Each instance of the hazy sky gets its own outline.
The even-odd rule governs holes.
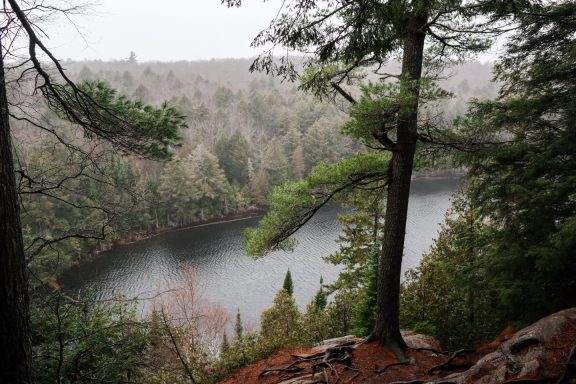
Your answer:
[[[239,8],[228,8],[220,4],[220,0],[96,0],[88,15],[78,15],[73,17],[72,22],[63,17],[43,26],[50,39],[46,42],[58,59],[81,60],[87,59],[118,60],[127,58],[130,51],[134,51],[139,61],[207,60],[213,58],[241,58],[252,57],[262,52],[262,48],[256,49],[251,48],[250,44],[257,33],[266,28],[279,11],[283,0],[244,0],[244,5]],[[479,56],[480,61],[494,60],[497,56],[493,53]]]
[[[281,0],[246,0],[241,8],[228,8],[220,4],[220,0],[99,0],[92,8],[91,15],[74,16],[73,20],[80,33],[76,29],[73,24],[64,18],[55,20],[45,29],[50,37],[48,44],[59,59],[71,58],[75,60],[94,59],[110,60],[127,58],[130,51],[134,51],[140,61],[165,61],[251,57],[261,51],[250,48],[250,43],[257,33],[266,27],[276,14],[281,4]]]

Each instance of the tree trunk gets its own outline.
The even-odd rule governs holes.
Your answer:
[[[16,189],[11,143],[5,78],[2,53],[0,56],[0,375],[2,382],[18,384],[25,383],[31,383],[31,351],[29,313],[28,284],[20,218],[19,201]],[[2,46],[0,41],[0,52],[2,52]]]
[[[403,357],[402,352],[405,345],[400,333],[399,320],[399,300],[401,269],[403,254],[411,177],[417,138],[417,121],[419,90],[418,80],[421,78],[425,33],[421,28],[426,22],[426,15],[411,15],[407,21],[407,32],[405,37],[402,63],[401,96],[404,104],[399,114],[397,125],[397,142],[392,156],[387,196],[385,220],[379,271],[376,320],[374,330],[369,339],[378,340],[380,344],[388,346],[398,357]]]

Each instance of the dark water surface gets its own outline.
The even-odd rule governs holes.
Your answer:
[[[64,287],[71,290],[84,289],[93,290],[98,298],[105,299],[120,293],[128,297],[145,298],[178,286],[182,282],[184,265],[190,265],[194,270],[205,297],[210,302],[219,304],[233,313],[239,308],[247,326],[257,326],[260,313],[271,305],[275,294],[281,286],[287,269],[291,269],[295,290],[295,297],[300,307],[304,308],[318,290],[320,275],[327,283],[335,280],[341,268],[325,263],[321,257],[336,251],[338,247],[335,242],[341,230],[337,217],[339,207],[331,206],[319,212],[313,220],[296,234],[298,245],[293,253],[277,252],[256,260],[246,256],[242,246],[244,228],[257,225],[258,219],[247,219],[175,231],[135,243],[117,247],[101,255],[94,261],[73,269],[61,279]],[[421,178],[413,181],[410,199],[403,271],[417,266],[421,256],[433,243],[450,203],[450,195],[460,187],[460,179],[455,177],[441,178]],[[147,310],[144,303],[141,311]]]

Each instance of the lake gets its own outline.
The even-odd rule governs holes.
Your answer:
[[[331,206],[322,210],[302,229],[296,235],[298,245],[293,252],[274,252],[260,259],[254,259],[247,256],[243,248],[243,233],[246,228],[257,224],[258,217],[173,231],[131,244],[116,247],[112,250],[99,255],[95,260],[72,269],[61,278],[62,285],[69,290],[92,290],[98,299],[108,299],[117,294],[143,299],[140,308],[143,313],[147,310],[146,299],[164,291],[177,287],[183,280],[185,266],[191,266],[204,296],[209,302],[221,305],[233,314],[240,308],[245,326],[257,327],[260,313],[271,305],[276,292],[281,288],[286,271],[290,268],[294,283],[294,295],[299,306],[303,309],[318,290],[320,275],[327,284],[336,279],[341,268],[324,262],[322,257],[337,250],[336,240],[341,231],[337,216],[341,209],[337,206]],[[433,244],[450,204],[450,197],[462,184],[458,177],[416,178],[412,184],[409,207],[403,271],[417,266],[422,255]]]

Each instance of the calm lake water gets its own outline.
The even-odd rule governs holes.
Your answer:
[[[318,289],[321,275],[326,283],[337,279],[340,268],[323,262],[322,257],[336,251],[338,247],[335,242],[341,230],[337,217],[339,210],[338,206],[331,206],[319,212],[313,220],[296,234],[298,245],[293,253],[275,252],[263,258],[255,259],[246,256],[242,245],[244,228],[257,225],[258,219],[247,219],[175,231],[135,243],[118,247],[101,255],[94,261],[73,269],[60,279],[64,287],[71,290],[93,290],[98,299],[108,299],[119,293],[129,297],[147,298],[182,284],[184,266],[192,266],[204,296],[209,302],[221,305],[233,314],[239,308],[246,326],[256,327],[261,312],[272,304],[276,291],[281,288],[286,270],[290,268],[294,282],[296,300],[303,309]],[[460,179],[456,177],[441,178],[420,178],[413,181],[410,199],[403,271],[417,266],[422,254],[431,246],[450,205],[450,196],[460,187]],[[142,300],[141,311],[146,312],[146,300]]]

